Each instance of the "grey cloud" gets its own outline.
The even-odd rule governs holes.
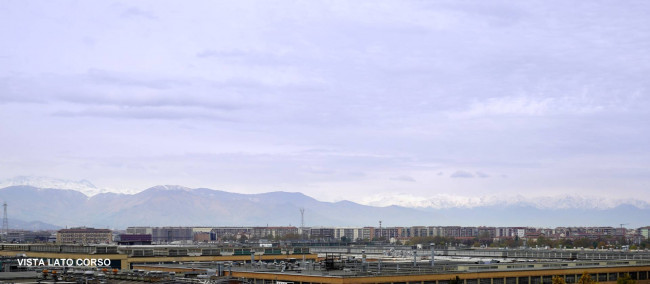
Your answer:
[[[120,16],[123,18],[143,18],[151,20],[155,20],[159,18],[153,13],[153,12],[141,9],[142,8],[134,7],[130,7],[123,11]]]
[[[131,107],[193,107],[206,108],[224,111],[234,111],[250,107],[250,104],[223,90],[218,90],[222,93],[207,92],[206,87],[212,83],[199,80],[191,81],[160,79],[145,79],[102,71],[92,70],[86,74],[73,76],[57,76],[53,75],[32,77],[7,76],[0,79],[0,103],[16,102],[21,103],[45,103],[49,104],[70,103],[93,106],[101,105]]]
[[[491,177],[488,174],[478,171],[475,173],[477,177],[482,178],[486,178]]]
[[[294,54],[289,56],[285,55],[286,56],[275,54],[262,52],[235,50],[220,51],[212,49],[207,49],[197,53],[196,56],[202,59],[213,59],[222,60],[227,63],[236,64],[240,64],[250,66],[260,65],[263,66],[280,67],[288,65],[293,65],[300,62],[300,55]]]
[[[102,84],[117,85],[126,86],[141,87],[161,90],[168,89],[175,87],[180,87],[187,86],[189,82],[178,81],[180,80],[164,79],[143,79],[132,76],[120,74],[118,73],[105,71],[105,70],[92,69],[88,71],[88,77],[94,82]]]
[[[416,182],[416,180],[410,176],[402,175],[403,176],[399,176],[390,178],[390,180],[398,181],[409,182]]]
[[[428,5],[431,3],[418,3],[425,8],[434,10],[447,9],[463,15],[477,19],[481,19],[494,26],[508,26],[513,25],[532,15],[527,11],[521,7],[510,3],[498,3],[494,2],[488,3],[474,3],[474,5],[465,5],[456,2],[440,3],[432,3],[435,5]]]
[[[450,175],[451,178],[472,178],[476,177],[470,172],[460,170],[455,172]]]
[[[254,93],[259,94],[260,92],[264,93],[273,94],[283,93],[286,95],[292,95],[296,93],[314,93],[326,91],[328,90],[327,86],[324,86],[320,83],[295,83],[272,85],[256,80],[249,78],[244,78],[240,77],[238,78],[232,78],[227,80],[215,81],[210,81],[208,86],[223,90],[223,89],[246,93]]]
[[[317,168],[310,168],[306,170],[306,172],[315,174],[320,175],[332,175],[336,173],[335,171],[331,169]]]
[[[128,108],[101,107],[99,108],[95,107],[77,111],[57,111],[52,113],[53,116],[62,117],[95,117],[113,119],[125,118],[128,119],[142,119],[165,120],[196,119],[230,122],[236,122],[236,119],[234,119],[225,115],[216,113],[212,111],[203,111],[195,109],[173,108],[155,108],[150,107]]]
[[[284,97],[288,100],[305,104],[307,99],[300,96],[294,97],[296,93],[320,93],[325,90],[320,84],[298,83],[271,85],[254,78],[235,78],[223,80],[207,80],[196,78],[188,78],[172,79],[144,74],[132,74],[95,69],[91,69],[87,73],[72,75],[55,75],[21,76],[13,75],[0,77],[0,103],[16,102],[37,103],[72,103],[86,105],[107,105],[139,107],[159,107],[163,106],[196,107],[233,111],[249,108],[256,105],[270,104],[278,106],[278,100]]]

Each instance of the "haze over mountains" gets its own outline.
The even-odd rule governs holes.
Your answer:
[[[0,180],[0,188],[25,185],[41,188],[50,188],[74,190],[81,192],[88,196],[92,196],[101,193],[114,192],[110,189],[97,187],[90,181],[83,179],[78,181],[61,179],[39,176],[16,176],[16,177]],[[134,193],[133,191],[128,193]]]
[[[257,226],[300,226],[299,208],[305,208],[305,226],[376,226],[381,219],[384,226],[435,225],[500,226],[617,226],[623,222],[632,228],[648,225],[646,216],[650,216],[650,207],[646,202],[632,200],[598,206],[602,201],[570,196],[543,198],[541,204],[520,197],[520,202],[501,202],[494,200],[472,206],[416,206],[412,208],[394,205],[385,207],[364,205],[349,201],[323,202],[300,193],[284,192],[273,192],[258,194],[242,194],[203,188],[192,189],[180,186],[156,186],[134,194],[122,194],[105,192],[88,195],[78,189],[46,188],[27,185],[11,185],[0,189],[0,200],[8,202],[8,214],[13,228],[27,228],[31,229],[60,227],[87,226],[106,228],[125,228],[129,226],[236,226],[240,225]]]
[[[376,206],[382,206],[397,205],[405,207],[420,208],[434,208],[438,209],[447,208],[469,208],[491,206],[502,206],[506,205],[515,206],[528,206],[543,209],[569,209],[573,208],[592,209],[604,209],[613,208],[623,205],[632,205],[641,208],[647,208],[650,204],[642,200],[630,198],[625,199],[612,197],[613,198],[597,197],[593,196],[589,197],[565,194],[566,195],[551,196],[526,197],[522,195],[506,196],[476,196],[472,197],[462,196],[457,196],[446,194],[439,194],[433,197],[425,198],[404,194],[406,195],[396,195],[374,196],[365,200],[364,204]]]

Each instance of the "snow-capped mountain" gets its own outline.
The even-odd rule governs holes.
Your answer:
[[[631,205],[641,209],[650,208],[650,203],[641,200],[631,199],[617,199],[609,197],[565,195],[533,197],[525,197],[521,195],[509,196],[488,196],[474,197],[440,194],[429,197],[422,197],[409,194],[392,194],[390,195],[376,195],[368,197],[360,203],[372,206],[389,206],[394,205],[412,208],[428,208],[435,209],[458,208],[472,208],[490,206],[527,206],[540,209],[607,209],[614,208],[621,205]]]
[[[650,204],[646,201],[635,199],[617,199],[610,196],[588,196],[568,195],[542,196],[534,197],[518,195],[484,196],[466,196],[443,194],[439,194],[431,196],[418,196],[406,193],[396,193],[392,194],[379,194],[370,196],[362,200],[352,200],[364,205],[383,207],[390,206],[397,206],[420,209],[473,208],[495,206],[525,206],[540,209],[594,209],[601,210],[614,208],[623,205],[630,205],[642,209],[650,208]],[[48,188],[74,190],[82,193],[89,197],[102,193],[110,193],[135,194],[142,190],[122,188],[124,189],[99,188],[89,181],[84,179],[76,181],[37,176],[18,176],[13,178],[0,181],[0,188],[12,186],[30,186],[43,189]],[[175,185],[160,185],[152,188],[164,191],[191,191],[191,188]]]
[[[18,176],[13,178],[7,179],[0,181],[0,188],[3,188],[11,186],[30,186],[38,188],[48,188],[74,190],[78,191],[90,197],[100,193],[104,193],[109,192],[109,190],[97,187],[89,181],[84,179],[77,181],[59,179],[47,177],[35,176]]]
[[[613,208],[598,209],[588,208],[538,208],[523,203],[487,205],[473,207],[425,208],[409,208],[398,206],[381,207],[364,205],[348,201],[331,202],[321,201],[300,193],[276,192],[253,194],[244,194],[201,188],[189,188],[181,186],[156,186],[134,194],[103,193],[89,197],[77,191],[26,186],[11,186],[0,189],[0,200],[7,202],[9,215],[17,220],[47,222],[60,227],[81,226],[120,228],[131,226],[258,226],[266,224],[283,225],[300,224],[299,208],[305,208],[307,212],[307,222],[309,226],[366,226],[374,224],[379,220],[390,226],[450,225],[475,226],[528,226],[545,227],[568,226],[611,226],[626,222],[632,229],[647,225],[650,207],[640,208],[626,203]]]
[[[178,185],[160,185],[150,188],[151,190],[166,191],[192,191],[193,189],[186,187]]]

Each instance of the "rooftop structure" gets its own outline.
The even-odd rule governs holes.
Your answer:
[[[177,273],[203,271],[220,271],[222,275],[234,277],[255,284],[267,283],[271,281],[278,283],[329,283],[336,284],[375,283],[448,284],[452,283],[462,284],[551,284],[554,276],[560,277],[568,283],[576,283],[585,272],[592,280],[602,283],[615,283],[617,279],[628,276],[640,284],[649,284],[650,260],[628,261],[604,261],[600,262],[588,261],[538,262],[473,264],[444,262],[432,268],[425,263],[413,263],[393,261],[385,261],[365,262],[337,259],[332,266],[325,261],[317,262],[304,262],[300,260],[286,263],[255,263],[243,265],[216,263],[165,264],[150,264],[136,265],[134,268],[153,271],[173,271]]]

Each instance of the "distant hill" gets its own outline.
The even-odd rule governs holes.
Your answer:
[[[332,202],[319,201],[301,193],[283,192],[274,192],[259,194],[241,194],[203,188],[192,189],[180,186],[156,186],[135,194],[100,193],[89,197],[78,191],[61,189],[46,189],[29,186],[11,186],[0,189],[0,200],[8,202],[9,217],[22,220],[46,222],[60,227],[87,226],[102,228],[124,228],[130,226],[234,226],[239,225],[262,226],[298,226],[300,222],[299,208],[305,208],[305,226],[377,226],[380,219],[384,226],[435,225],[538,226],[580,226],[585,225],[616,226],[621,223],[629,223],[628,227],[638,227],[646,225],[650,210],[630,205],[622,205],[606,209],[565,208],[559,209],[533,207],[527,204],[494,205],[470,208],[409,208],[397,206],[380,207],[363,205],[348,201]]]
[[[57,230],[61,229],[61,227],[39,221],[33,221],[27,222],[17,219],[8,219],[9,225],[10,230],[28,230],[32,231],[53,230]]]
[[[412,219],[427,213],[415,209],[396,207],[372,207],[346,201],[332,203],[319,201],[300,193],[276,192],[257,194],[240,194],[202,188],[192,189],[179,186],[156,186],[135,194],[102,193],[89,197],[77,191],[54,189],[42,189],[29,186],[10,186],[0,190],[0,199],[8,202],[10,215],[25,220],[39,220],[61,226],[89,226],[115,228],[140,225],[161,226],[199,226],[272,225],[299,225],[300,221],[299,207],[306,208],[305,219],[309,226],[320,225],[344,226],[361,225],[373,225],[383,219],[385,224],[400,225],[405,219]]]
[[[108,191],[105,189],[98,188],[88,180],[81,180],[77,181],[60,179],[40,176],[17,176],[4,180],[0,180],[0,188],[12,186],[31,186],[39,188],[45,188],[68,189],[81,192],[88,196],[89,196]]]

